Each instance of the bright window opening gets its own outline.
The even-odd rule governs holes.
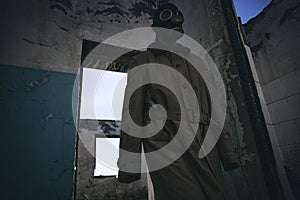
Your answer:
[[[86,121],[85,127],[88,132],[87,134],[94,135],[95,141],[95,163],[94,176],[117,176],[118,172],[117,161],[119,156],[120,126],[124,95],[127,79],[127,74],[125,73],[116,72],[87,68],[83,68],[82,93],[81,98],[80,117],[81,121]],[[90,123],[95,127],[95,122],[97,126],[97,130],[96,130],[90,131]]]

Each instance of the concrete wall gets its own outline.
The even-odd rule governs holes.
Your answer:
[[[300,178],[300,161],[299,157],[300,153],[300,109],[299,105],[300,99],[300,61],[299,57],[300,45],[300,14],[300,5],[299,1],[287,0],[285,1],[273,0],[262,13],[244,25],[246,40],[252,51],[254,71],[256,71],[255,81],[260,91],[259,93],[275,155],[277,162],[277,167],[287,199],[293,199],[293,194],[296,199],[300,198],[299,188]]]
[[[1,112],[1,122],[4,128],[1,134],[8,139],[2,141],[7,143],[1,146],[5,154],[3,161],[2,180],[7,184],[1,193],[8,199],[60,199],[72,199],[72,193],[74,169],[75,138],[76,132],[72,114],[72,102],[71,95],[76,74],[80,68],[81,51],[83,39],[99,42],[116,33],[135,27],[149,26],[151,22],[150,16],[159,1],[133,0],[107,1],[68,0],[30,0],[19,2],[15,4],[9,1],[1,1],[1,16],[0,22],[2,31],[0,39],[1,89],[1,109],[8,112]],[[184,26],[185,32],[206,48],[215,61],[224,77],[228,90],[229,116],[232,121],[232,135],[243,167],[225,175],[227,196],[231,199],[266,199],[267,195],[247,110],[230,42],[228,36],[221,5],[219,0],[185,1],[173,0],[181,9],[186,19]],[[91,173],[79,167],[86,164],[92,166],[94,161],[78,141],[77,175],[81,173],[77,182],[81,181],[85,184],[77,184],[77,199],[91,198],[101,195],[94,184]],[[115,184],[111,187],[118,189],[119,185],[113,180],[109,180]],[[23,171],[17,172],[18,163]],[[103,191],[107,182],[102,180]]]
[[[0,6],[2,16],[0,20],[1,28],[0,66],[1,108],[0,116],[1,120],[1,176],[2,182],[1,199],[50,199],[72,199],[73,194],[74,178],[75,138],[76,132],[72,112],[72,94],[75,77],[74,72],[79,69],[80,63],[81,40],[73,33],[68,33],[67,29],[74,25],[71,17],[65,17],[56,9],[51,7],[54,1],[1,1]],[[67,28],[60,28],[61,24],[56,23],[68,24]]]

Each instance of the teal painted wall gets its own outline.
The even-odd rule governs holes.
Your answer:
[[[72,114],[72,93],[74,81],[76,76],[74,74],[62,73],[19,67],[0,65],[0,132],[1,138],[0,142],[1,162],[0,168],[1,180],[1,199],[9,200],[10,199],[50,200],[61,199],[63,200],[72,199],[74,167],[75,138],[76,132]]]

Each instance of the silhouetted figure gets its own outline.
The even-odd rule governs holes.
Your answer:
[[[131,69],[142,64],[149,63],[158,63],[166,65],[181,73],[188,80],[196,94],[199,103],[200,113],[199,127],[194,140],[190,146],[183,155],[169,165],[161,169],[149,172],[153,183],[156,200],[193,199],[224,199],[223,180],[222,170],[220,163],[222,162],[224,170],[231,170],[237,168],[239,164],[232,144],[230,135],[226,123],[217,144],[213,149],[206,157],[201,159],[198,157],[201,144],[203,140],[210,121],[210,97],[205,83],[203,79],[193,66],[183,58],[167,51],[151,48],[151,44],[147,51],[136,55],[133,59],[134,61],[130,67]],[[131,116],[135,123],[141,126],[145,126],[150,122],[149,109],[153,104],[159,104],[163,106],[167,113],[167,119],[163,128],[160,132],[153,136],[148,138],[143,138],[134,137],[122,131],[121,135],[120,148],[132,152],[140,153],[143,144],[145,152],[152,152],[160,149],[169,144],[175,136],[179,127],[181,118],[180,117],[181,112],[179,104],[180,99],[177,99],[173,93],[167,88],[158,84],[149,84],[140,88],[131,96],[129,104],[129,109]],[[182,25],[184,21],[183,15],[175,5],[168,3],[159,7],[155,13],[153,19],[153,27],[160,27],[175,30],[183,34]],[[131,160],[122,157],[121,153],[118,163],[120,169],[118,178],[120,182],[130,183],[140,178],[140,173],[130,173],[122,171],[122,166],[128,165],[139,168],[141,159]],[[162,37],[156,37],[156,42],[167,45],[179,46],[176,42],[176,38],[166,38]],[[168,81],[172,82],[175,88],[179,88],[184,93],[185,88],[176,78],[167,73],[165,76]],[[128,87],[132,84],[130,75],[128,77]],[[181,46],[188,54],[190,50]],[[188,96],[181,96],[183,100],[188,99]],[[170,45],[170,40],[174,41]],[[164,159],[164,155],[159,159]]]

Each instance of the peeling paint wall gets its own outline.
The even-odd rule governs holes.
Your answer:
[[[75,77],[73,74],[62,73],[3,65],[0,65],[0,103],[1,139],[0,143],[1,153],[1,160],[0,171],[2,184],[1,195],[1,199],[71,199],[73,186],[74,147],[75,143],[75,129],[70,102],[72,98],[72,89]]]
[[[145,0],[94,1],[84,0],[29,0],[20,2],[16,5],[8,1],[1,1],[0,6],[2,17],[0,21],[2,30],[0,40],[0,60],[3,79],[1,79],[1,104],[5,109],[10,109],[11,117],[7,117],[5,113],[1,113],[1,118],[6,126],[4,134],[14,134],[17,139],[20,133],[24,137],[28,135],[24,141],[24,148],[16,146],[15,153],[4,157],[8,164],[11,159],[16,163],[21,159],[28,162],[28,173],[18,175],[20,179],[28,179],[38,168],[47,169],[42,163],[48,166],[53,161],[59,163],[62,156],[58,153],[49,158],[39,154],[31,158],[32,152],[48,151],[55,153],[58,148],[62,154],[68,152],[67,160],[71,161],[74,151],[75,126],[71,120],[71,98],[72,88],[76,74],[80,68],[82,43],[83,39],[99,42],[116,33],[136,27],[151,26],[151,14],[158,4],[158,0],[149,1]],[[229,199],[248,199],[249,197],[257,199],[266,199],[266,190],[259,161],[246,105],[224,19],[222,8],[219,0],[188,0],[184,1],[175,0],[171,1],[180,7],[186,19],[184,26],[185,32],[206,48],[215,61],[223,75],[228,91],[229,112],[228,116],[232,121],[232,133],[238,154],[244,167],[231,172],[225,172],[226,190]],[[71,198],[73,164],[59,166],[57,171],[42,171],[40,178],[29,179],[36,188],[29,186],[25,192],[19,184],[14,190],[24,192],[32,199],[66,199]],[[119,194],[119,184],[111,180],[96,180],[91,177],[93,171],[87,171],[86,166],[93,166],[94,160],[86,151],[79,141],[78,146],[78,154],[77,173],[82,173],[77,178],[77,183],[84,182],[76,189],[78,199],[91,198],[96,198],[99,186],[103,186],[104,190],[108,182],[113,184],[111,192]],[[35,100],[30,104],[24,104],[26,109],[21,111],[16,110],[19,104],[23,103],[24,96],[23,91],[15,90],[14,87],[22,87],[26,94],[26,98]],[[59,189],[55,190],[57,195],[53,197],[53,189],[49,185],[40,183],[49,183],[48,177],[60,177],[61,182],[54,180],[50,183]],[[15,171],[12,165],[6,164],[6,179],[8,183],[10,176]],[[22,79],[22,72],[26,72],[26,81],[14,85],[14,81]],[[43,134],[43,127],[55,135],[49,139],[47,135]],[[68,134],[67,144],[58,143]],[[40,141],[36,144],[30,139],[39,136]],[[16,145],[13,140],[9,140],[6,147]],[[33,161],[33,169],[27,160],[29,156]],[[66,132],[61,132],[61,127],[70,127]],[[62,113],[68,113],[67,118],[61,118]],[[16,93],[9,100],[5,99],[12,93]],[[5,86],[6,82],[2,80],[9,80],[11,85]],[[21,157],[17,157],[18,151],[22,151]],[[43,145],[45,141],[49,142],[49,146]],[[132,186],[126,186],[130,192]],[[40,75],[32,77],[36,72]],[[71,81],[65,77],[73,77]],[[33,95],[31,91],[39,91]],[[11,135],[4,136],[13,139]],[[48,90],[41,90],[45,86]],[[37,109],[42,105],[44,109]],[[67,171],[67,175],[60,171]],[[61,86],[65,84],[69,87]]]
[[[299,158],[300,152],[300,109],[299,105],[300,99],[300,61],[299,57],[300,45],[300,14],[300,5],[299,1],[293,0],[283,1],[277,0],[273,0],[264,10],[263,12],[243,26],[246,40],[252,51],[254,71],[257,73],[254,77],[257,85],[260,89],[259,94],[261,100],[266,122],[273,147],[274,154],[277,162],[277,167],[281,180],[282,185],[287,199],[300,199],[299,187],[300,183],[300,162]]]

